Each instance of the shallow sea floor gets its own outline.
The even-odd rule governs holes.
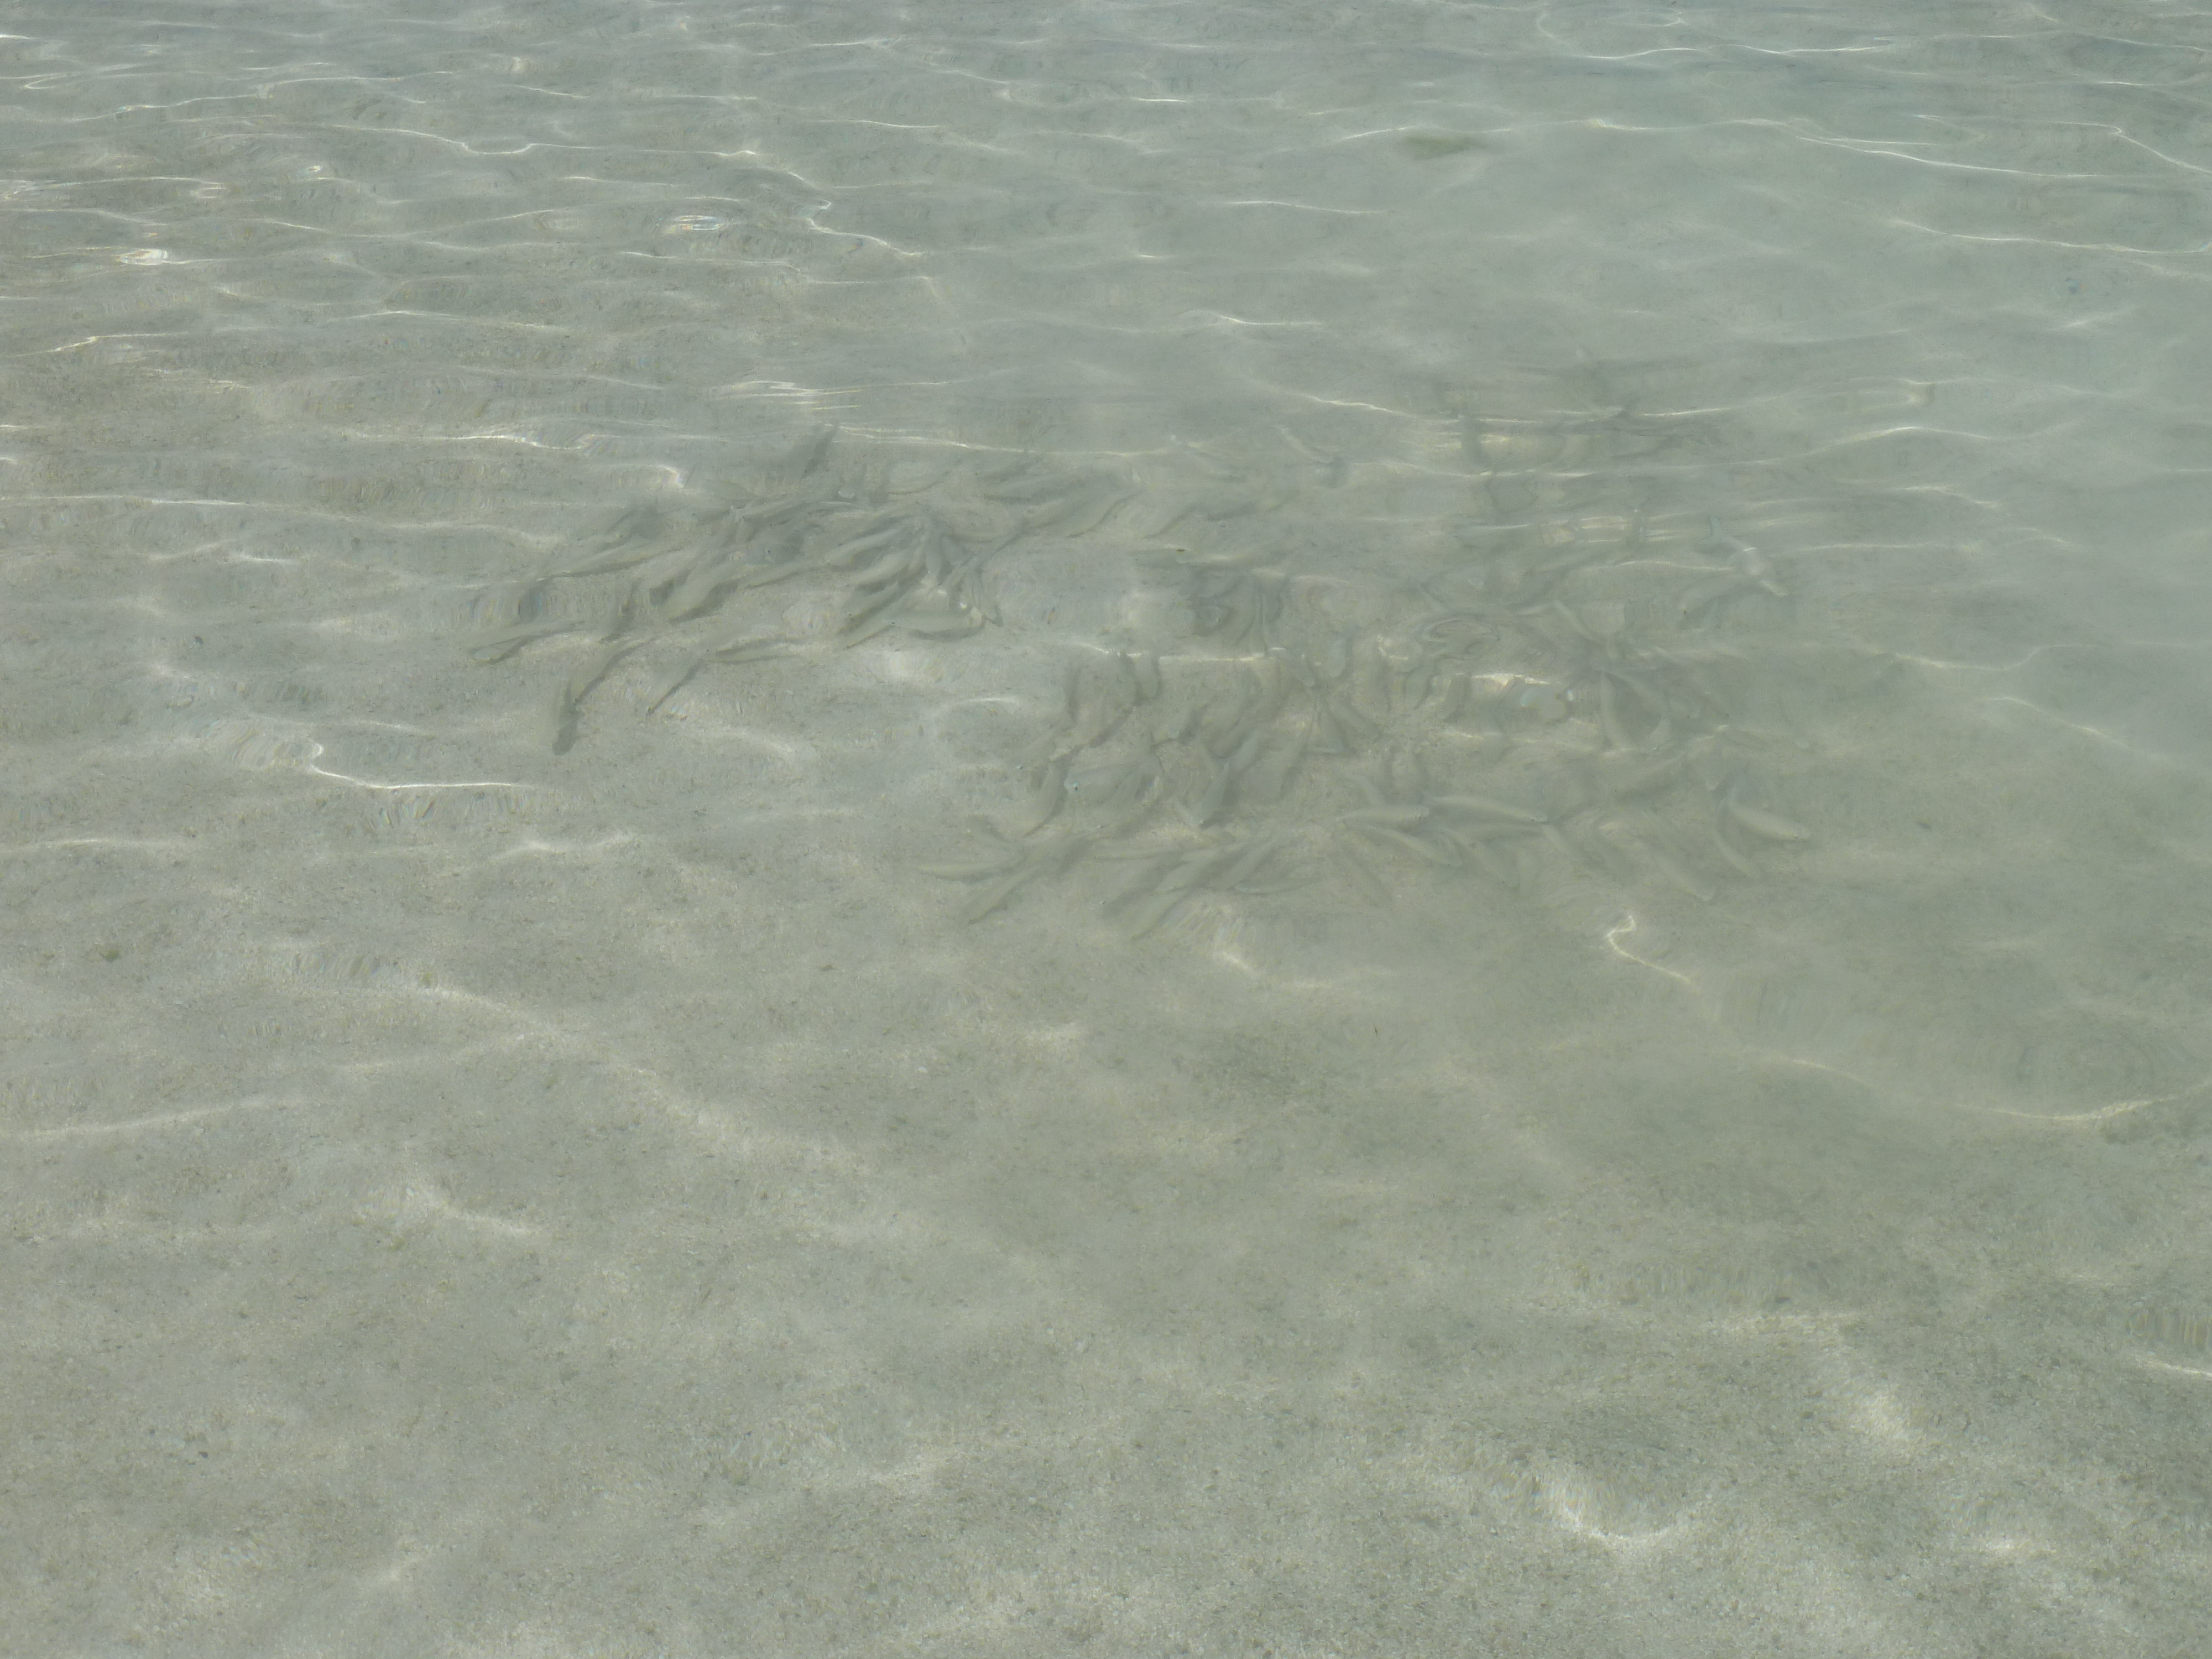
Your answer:
[[[378,6],[19,9],[0,46],[0,1650],[59,1655],[2179,1655],[2212,1599],[2212,1003],[2206,486],[2212,27],[2181,7],[878,5],[492,7],[429,21]]]

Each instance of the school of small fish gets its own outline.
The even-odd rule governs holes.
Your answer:
[[[634,653],[666,660],[643,701],[651,715],[699,677],[860,645],[894,630],[951,647],[1003,624],[997,597],[1004,574],[1039,547],[1095,535],[1127,545],[1160,601],[1142,622],[1052,642],[1063,664],[1056,703],[1029,747],[1007,760],[1023,803],[963,854],[916,866],[966,890],[957,914],[977,922],[1077,867],[1109,867],[1098,902],[1132,939],[1151,934],[1204,896],[1239,903],[1323,883],[1362,902],[1387,905],[1411,883],[1464,878],[1511,894],[1568,872],[1627,886],[1656,880],[1703,900],[1811,839],[1760,761],[1808,745],[1758,719],[1763,661],[1743,647],[1741,617],[1786,617],[1793,592],[1777,562],[1652,484],[1653,471],[1633,464],[1678,435],[1682,419],[1620,410],[1457,419],[1465,507],[1431,524],[1424,551],[1370,568],[1293,532],[1303,514],[1290,478],[1333,489],[1350,465],[1281,432],[1288,466],[1248,477],[1209,458],[1196,487],[1163,493],[1128,465],[1003,452],[915,470],[822,426],[744,486],[696,491],[694,506],[633,505],[497,599],[502,624],[470,646],[487,663],[567,635],[574,662],[544,707],[544,738],[558,752],[574,745],[586,700]],[[804,635],[764,624],[758,594],[799,587],[820,596]]]

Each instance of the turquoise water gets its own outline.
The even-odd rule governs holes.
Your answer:
[[[2181,5],[1282,4],[18,7],[0,33],[0,1018],[1,1651],[47,1655],[2184,1655],[2212,1596],[2212,15]]]

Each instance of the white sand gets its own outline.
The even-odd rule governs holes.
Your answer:
[[[1682,9],[995,10],[803,15],[567,7],[436,25],[287,9],[210,10],[197,33],[56,10],[11,25],[5,216],[0,933],[0,1652],[46,1655],[2144,1655],[2187,1653],[2212,1594],[2212,1256],[2203,480],[2204,133],[2142,67],[2205,64],[2179,15],[2138,52],[2090,18],[1964,8],[1753,21]],[[1649,605],[1696,605],[1726,694],[1682,748],[1718,769],[1663,799],[1732,839],[1683,851],[1698,898],[1640,850],[1619,873],[1525,836],[1520,890],[1370,845],[1381,906],[1335,860],[1358,777],[1392,753],[1524,799],[1620,760],[1582,686],[1564,721],[1376,710],[1382,739],[1194,829],[1176,804],[964,926],[971,889],[916,866],[985,853],[1029,808],[1018,758],[1058,719],[1066,666],[1159,650],[1170,689],[1100,747],[1115,755],[1259,648],[1196,634],[1169,544],[1287,573],[1291,647],[1415,636],[1437,573],[1490,567],[1500,540],[1606,550],[1562,594],[1583,627],[1680,643]],[[818,630],[838,584],[797,580],[642,635],[550,752],[545,704],[592,647],[563,635],[489,665],[466,653],[579,531],[634,501],[696,507],[822,420],[841,423],[833,471],[989,520],[953,459],[978,453],[1124,479],[1133,498],[1100,529],[1000,555],[996,627],[704,670],[656,713],[644,706],[685,647],[738,621]],[[1281,892],[1200,890],[1134,939],[1124,848],[1230,844],[1281,834]],[[1804,825],[1802,845],[1723,823],[1729,777],[1747,808]],[[550,592],[582,616],[621,576]]]

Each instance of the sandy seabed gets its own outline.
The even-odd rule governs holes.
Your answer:
[[[2192,153],[2144,88],[2124,145],[2069,101],[2129,57],[2087,20],[1956,65],[1933,39],[1893,46],[2039,194],[1981,193],[1906,144],[1888,82],[1809,70],[1773,94],[1711,18],[1695,23],[1711,94],[1616,78],[1620,43],[1440,11],[1332,70],[1318,13],[1199,52],[1182,13],[1030,46],[1016,12],[884,58],[900,20],[646,19],[581,9],[428,47],[386,18],[336,20],[312,47],[247,12],[151,69],[58,13],[15,40],[7,354],[0,997],[0,1651],[46,1655],[2182,1655],[2209,1600],[2207,915],[2198,224],[2149,154]],[[1510,84],[1447,52],[1526,51]]]

